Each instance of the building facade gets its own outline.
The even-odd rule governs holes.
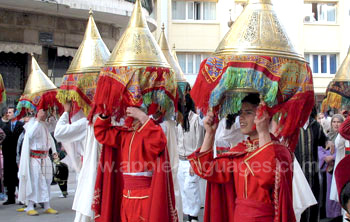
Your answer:
[[[350,1],[346,0],[272,0],[278,15],[297,51],[308,61],[313,72],[314,82],[316,97],[318,104],[323,99],[327,87],[329,83],[334,77],[336,72],[347,55],[350,44]],[[193,84],[198,73],[200,61],[215,51],[217,46],[229,28],[230,20],[233,22],[239,16],[248,0],[200,0],[196,1],[184,0],[159,0],[156,2],[157,10],[157,21],[158,25],[164,22],[170,45],[175,45],[178,59],[188,81]]]
[[[88,0],[90,1],[78,0],[0,0],[0,74],[2,74],[7,92],[7,105],[14,105],[22,93],[30,70],[31,61],[30,54],[33,53],[42,69],[58,87],[61,83],[61,78],[65,73],[69,66],[71,61],[83,38],[89,14],[89,10],[92,9],[94,13],[94,18],[102,38],[111,52],[126,27],[134,5],[132,0]],[[143,4],[147,17],[153,12],[153,2],[150,0],[144,0]],[[156,23],[154,19],[148,18],[147,20],[151,30],[156,30]]]

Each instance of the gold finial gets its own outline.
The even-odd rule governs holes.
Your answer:
[[[249,0],[248,3],[249,4],[271,4],[272,6],[272,1],[270,0]]]
[[[142,11],[142,8],[140,0],[136,0],[134,9],[131,16],[128,26],[126,30],[116,45],[109,60],[106,65],[109,66],[153,66],[170,67],[166,60],[161,50],[149,29]]]
[[[177,57],[175,44],[174,42],[172,50],[172,54],[177,63],[178,63],[178,58]]]
[[[89,13],[90,16],[93,15],[93,11],[92,8],[90,8]]]
[[[48,90],[56,89],[57,88],[54,84],[48,77],[41,69],[37,62],[32,53],[32,59],[31,72],[29,76],[24,90],[23,95],[25,95],[42,92]]]
[[[232,9],[229,9],[229,12],[230,18],[228,22],[228,27],[231,27],[233,25],[234,21],[232,19],[232,14],[231,13]]]
[[[163,24],[162,22],[162,27],[161,28],[164,33],[165,27],[164,22]]]
[[[335,76],[333,80],[334,81],[350,81],[350,47],[348,53],[348,54],[342,63]]]
[[[176,75],[176,81],[179,82],[186,82],[185,76],[184,75],[179,64],[178,63],[177,58],[176,60],[170,50],[165,34],[164,23],[162,29],[160,36],[158,40],[158,43],[166,59],[170,65],[170,66],[174,71]]]
[[[303,57],[297,53],[285,31],[277,17],[272,5],[271,0],[250,0],[248,4],[240,15],[233,24],[228,32],[218,46],[214,54],[217,55],[262,55],[286,57],[303,61],[305,61]]]
[[[90,9],[88,22],[83,40],[78,49],[73,59],[67,72],[68,74],[75,73],[100,72],[101,67],[106,63],[110,56],[110,52],[103,41],[98,30],[94,20],[92,10]]]

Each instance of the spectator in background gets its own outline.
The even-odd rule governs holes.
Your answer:
[[[0,127],[2,130],[6,124],[7,124],[9,120],[8,121],[7,111],[8,111],[7,107],[3,107],[5,108],[2,108],[1,112]]]
[[[7,189],[7,201],[2,204],[4,205],[15,204],[15,191],[18,184],[18,176],[17,178],[18,167],[16,161],[17,145],[18,139],[23,130],[23,123],[14,119],[15,108],[10,106],[7,110],[7,117],[9,121],[4,127],[3,129],[6,135],[6,137],[2,144],[2,148],[4,163],[4,185]]]
[[[318,198],[320,193],[319,171],[318,146],[325,147],[326,137],[321,126],[316,120],[317,112],[315,106],[310,116],[304,127],[300,128],[299,142],[295,150],[295,156],[300,164],[302,169],[315,197]],[[318,222],[320,217],[319,204],[317,204],[305,210],[301,217],[301,221]]]

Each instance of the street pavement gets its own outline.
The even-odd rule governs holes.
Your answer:
[[[74,194],[76,186],[75,173],[71,169],[69,173],[68,184],[68,194],[67,198],[60,198],[61,192],[58,185],[51,185],[51,198],[50,203],[51,207],[59,212],[57,215],[53,215],[45,214],[42,208],[37,206],[36,210],[39,212],[39,216],[29,216],[24,212],[17,212],[16,209],[20,208],[24,205],[12,204],[14,205],[5,205],[7,206],[2,205],[3,201],[0,202],[0,222],[36,222],[40,221],[61,222],[67,222],[74,221],[75,213],[76,212],[72,210],[72,206],[74,198]]]
[[[68,184],[68,194],[67,198],[62,198],[58,196],[62,195],[58,185],[51,185],[51,198],[50,203],[51,207],[59,212],[57,215],[53,215],[45,214],[43,209],[40,206],[35,209],[39,212],[39,216],[29,216],[24,212],[17,212],[16,209],[20,208],[24,205],[12,204],[14,205],[7,205],[5,206],[1,204],[5,201],[0,201],[0,222],[36,222],[40,221],[61,222],[73,222],[75,215],[75,211],[72,210],[72,206],[74,198],[74,194],[76,186],[75,173],[71,169],[69,173]],[[199,221],[203,221],[202,216],[203,218],[203,210],[202,208],[199,217]]]

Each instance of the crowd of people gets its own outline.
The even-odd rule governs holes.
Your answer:
[[[176,218],[183,214],[184,221],[197,222],[201,207],[206,206],[204,217],[209,221],[239,221],[243,218],[250,222],[258,215],[266,221],[272,221],[277,217],[282,221],[294,221],[292,185],[293,171],[289,170],[295,156],[318,203],[306,209],[301,216],[300,221],[318,221],[327,217],[333,221],[343,221],[343,215],[348,214],[349,194],[344,191],[342,196],[338,195],[335,173],[338,163],[349,154],[349,129],[350,121],[345,110],[333,115],[318,113],[314,110],[306,124],[300,130],[299,142],[293,156],[287,148],[274,137],[270,118],[266,111],[258,111],[262,108],[258,95],[251,94],[242,101],[242,108],[239,115],[231,115],[217,122],[211,111],[204,117],[197,111],[189,94],[187,94],[176,122],[175,138],[169,138],[167,131],[172,130],[162,122],[161,127],[138,108],[128,108],[127,112],[128,116],[134,118],[134,127],[138,133],[121,131],[110,125],[110,117],[100,114],[94,125],[96,139],[105,147],[122,147],[118,153],[121,159],[113,161],[140,162],[140,157],[144,158],[146,169],[137,169],[129,166],[122,170],[124,185],[120,193],[125,197],[142,196],[156,196],[152,191],[151,180],[145,182],[143,178],[153,178],[158,155],[163,155],[166,144],[175,139],[176,154],[178,158],[178,166],[171,185],[170,194],[174,195],[174,187],[178,186],[180,199],[167,200],[178,210]],[[62,167],[61,159],[65,156],[57,152],[58,141],[71,148],[68,165],[79,173],[84,159],[83,154],[88,125],[86,117],[70,122],[69,115],[71,103],[64,104],[65,111],[56,124],[48,115],[48,111],[41,110],[34,116],[29,115],[18,121],[14,118],[14,107],[3,109],[1,121],[0,140],[2,144],[2,157],[1,192],[6,192],[7,198],[3,205],[16,204],[16,186],[17,188],[17,202],[26,205],[16,210],[31,215],[39,215],[35,207],[41,205],[46,213],[57,214],[58,212],[50,207],[50,187],[53,181],[59,182],[64,198],[67,194],[67,186],[68,168]],[[123,207],[119,213],[123,221],[128,221],[136,217],[152,217],[150,201],[156,197],[149,199],[126,198],[121,201]],[[259,162],[261,167],[268,162],[267,172],[254,165]],[[282,202],[271,208],[277,194]],[[120,197],[114,192],[105,192],[104,195]],[[107,161],[106,150],[99,157]],[[276,190],[276,176],[282,181]],[[157,197],[156,201],[162,202],[162,198]],[[134,174],[138,175],[141,179],[135,179]],[[247,211],[253,207],[255,212]],[[55,175],[57,169],[62,172]],[[114,153],[107,153],[112,158]],[[229,167],[241,166],[237,169]],[[204,202],[205,190],[207,196]]]

